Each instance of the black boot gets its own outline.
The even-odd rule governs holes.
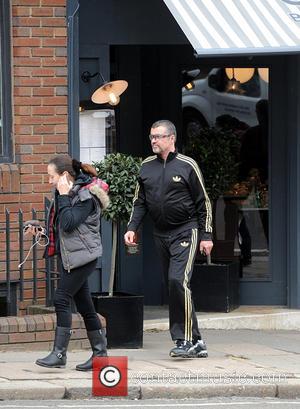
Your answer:
[[[93,353],[91,357],[84,363],[76,366],[76,370],[83,371],[87,371],[92,370],[92,361],[94,357],[103,357],[107,356],[107,350],[106,348],[107,344],[106,333],[105,329],[99,329],[101,330],[87,331],[87,335],[91,345]]]
[[[44,367],[53,368],[61,368],[65,367],[66,363],[66,354],[71,334],[71,328],[65,327],[58,327],[56,328],[54,344],[52,352],[46,357],[42,359],[37,359],[36,364]]]

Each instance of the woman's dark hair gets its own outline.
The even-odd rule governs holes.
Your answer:
[[[97,173],[95,168],[91,165],[82,163],[75,159],[73,159],[68,155],[59,155],[52,158],[48,163],[54,165],[58,174],[61,175],[66,171],[73,177],[75,178],[79,175],[81,171],[92,176],[97,176]]]

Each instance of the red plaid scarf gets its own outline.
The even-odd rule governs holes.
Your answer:
[[[93,186],[97,185],[98,186],[106,192],[110,191],[109,190],[109,185],[101,179],[97,178],[98,177],[93,177],[92,180],[92,182],[82,187],[81,189],[88,189]]]
[[[49,257],[54,255],[55,253],[55,245],[54,226],[54,214],[55,216],[54,205],[51,209],[49,217],[49,230],[48,235],[49,239],[48,250],[48,255]]]

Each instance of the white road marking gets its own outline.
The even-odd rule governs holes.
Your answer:
[[[141,407],[141,406],[150,408],[175,407],[200,407],[223,406],[235,406],[256,405],[260,404],[260,401],[230,402],[221,402],[199,403],[175,403],[169,402],[171,403],[145,404],[143,400],[133,401],[129,404],[120,404],[120,402],[116,403],[115,405],[111,404],[106,404],[102,405],[100,399],[97,403],[93,404],[56,404],[55,406],[43,405],[2,405],[0,403],[0,408],[19,408],[31,409],[46,408],[81,408],[79,409],[86,408],[128,408]],[[300,401],[264,401],[264,405],[274,405],[278,404],[282,405],[289,404],[296,405],[300,405]]]

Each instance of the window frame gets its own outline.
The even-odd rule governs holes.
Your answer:
[[[3,152],[0,152],[0,163],[11,162],[13,153],[12,144],[12,107],[11,84],[11,33],[10,28],[11,16],[10,3],[6,0],[0,0],[0,36],[1,68],[0,74],[1,76],[1,86],[0,90],[1,96],[2,118],[2,130]]]

